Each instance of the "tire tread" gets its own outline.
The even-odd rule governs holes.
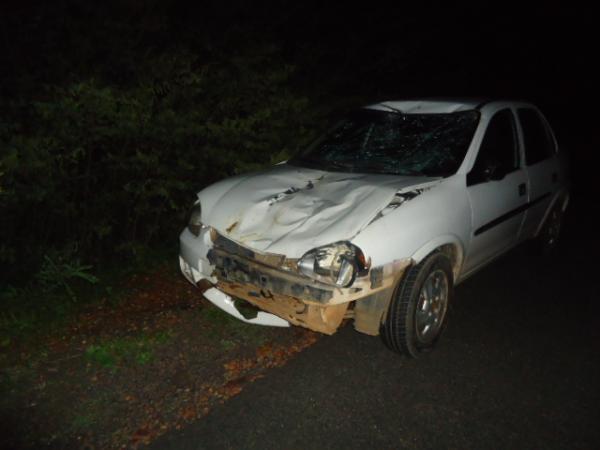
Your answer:
[[[386,346],[392,351],[416,358],[424,350],[416,347],[413,337],[414,331],[414,323],[412,315],[409,311],[411,307],[411,301],[413,297],[413,291],[425,266],[431,263],[431,259],[437,259],[441,256],[450,267],[449,261],[439,251],[435,251],[423,259],[420,263],[409,268],[403,279],[400,280],[393,294],[388,310],[386,319],[381,328],[380,336]],[[449,304],[452,297],[451,291],[449,294]],[[450,289],[452,290],[452,279],[450,279]]]

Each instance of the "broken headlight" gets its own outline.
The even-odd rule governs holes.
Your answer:
[[[201,207],[199,202],[196,202],[192,208],[189,215],[189,219],[187,227],[190,232],[196,236],[199,236],[200,231],[203,227],[201,220]]]
[[[368,270],[368,264],[363,253],[359,248],[352,244],[347,242],[338,242],[336,243],[319,247],[308,252],[302,257],[298,263],[299,270],[304,274],[312,278],[325,283],[332,284],[342,287],[346,287],[352,284],[357,275],[365,274]]]

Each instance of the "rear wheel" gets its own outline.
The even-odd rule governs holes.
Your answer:
[[[418,357],[421,353],[432,349],[437,341],[445,325],[448,308],[453,294],[453,278],[451,264],[447,257],[439,251],[431,254],[417,265],[410,268],[403,279],[396,288],[380,333],[383,341],[391,350],[413,357]]]
[[[537,238],[538,246],[542,255],[549,255],[553,253],[557,246],[562,227],[563,217],[563,211],[560,204],[556,204],[550,212]]]

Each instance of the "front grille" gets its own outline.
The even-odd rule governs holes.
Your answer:
[[[252,260],[271,267],[287,271],[295,271],[297,268],[297,259],[288,259],[283,255],[271,253],[260,253],[243,246],[234,241],[227,238],[217,233],[213,241],[214,247],[223,251],[231,255],[239,256],[246,259]]]
[[[222,236],[218,235],[213,239],[213,247],[207,255],[210,262],[215,268],[214,274],[218,280],[239,285],[249,285],[254,287],[256,295],[265,295],[276,294],[285,295],[299,299],[322,303],[329,301],[333,295],[332,288],[308,278],[295,270],[296,261],[287,259],[282,255],[257,253]]]

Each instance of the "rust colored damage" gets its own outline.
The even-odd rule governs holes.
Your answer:
[[[387,264],[371,268],[367,274],[356,279],[350,287],[343,288],[322,283],[298,273],[295,260],[286,259],[283,255],[257,253],[215,233],[214,246],[209,252],[208,259],[215,268],[213,275],[217,278],[217,288],[230,296],[244,300],[261,309],[276,315],[294,324],[327,334],[334,334],[344,317],[354,316],[355,327],[358,331],[372,335],[379,335],[379,327],[386,313],[394,287],[412,261],[408,259],[397,260]],[[350,302],[355,302],[354,309],[349,309]]]
[[[362,333],[374,336],[379,335],[381,325],[386,315],[392,296],[393,288],[388,288],[377,292],[367,297],[356,302],[354,310],[354,326],[356,330]]]
[[[226,228],[226,232],[229,234],[230,233],[238,226],[239,222],[240,221],[235,221],[235,222],[230,225],[230,226]]]
[[[340,325],[348,307],[348,303],[329,306],[322,306],[310,305],[290,296],[265,292],[253,285],[243,285],[221,280],[217,284],[217,288],[231,296],[245,300],[264,311],[277,315],[293,324],[305,327],[315,331],[330,335],[334,333]]]

